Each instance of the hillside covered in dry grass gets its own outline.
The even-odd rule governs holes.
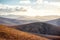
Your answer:
[[[39,36],[25,32],[24,32],[11,28],[8,27],[3,25],[0,25],[0,40],[49,40],[49,39]]]

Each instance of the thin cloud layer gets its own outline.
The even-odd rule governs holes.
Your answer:
[[[44,1],[55,2],[60,2],[60,0],[46,0]]]
[[[8,4],[5,4],[4,2],[5,2],[5,0],[4,1],[0,0],[0,16],[1,14],[5,15],[6,14],[6,15],[12,14],[12,15],[27,15],[27,16],[37,16],[38,15],[38,16],[45,16],[45,15],[60,15],[60,3],[59,2],[50,2],[49,4],[48,2],[44,2],[44,4],[33,4],[33,5],[28,5],[27,7],[26,5],[10,5],[10,2]],[[28,3],[25,4],[31,3],[29,1],[27,1]],[[17,2],[16,0],[13,0]],[[20,0],[19,1],[18,3],[20,2]],[[13,4],[11,3],[11,4]],[[14,3],[14,2],[13,2]],[[4,4],[3,3],[4,3]],[[31,4],[32,4],[32,3]]]

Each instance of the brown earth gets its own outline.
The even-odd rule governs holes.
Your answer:
[[[6,26],[2,25],[0,25],[0,40],[51,40],[40,36],[39,36],[29,33],[18,30],[14,29],[15,28],[10,28]]]

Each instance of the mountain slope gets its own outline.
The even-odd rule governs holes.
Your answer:
[[[60,18],[56,19],[47,21],[45,22],[51,24],[58,26],[60,26]]]
[[[49,40],[49,39],[39,36],[25,32],[24,32],[11,28],[8,27],[3,25],[0,25],[0,40]]]
[[[60,33],[60,27],[59,27],[49,24],[42,22],[35,22],[33,23],[32,23],[21,25],[12,26],[12,28],[13,28],[23,31],[32,33],[41,34],[54,35],[58,35],[59,37]]]

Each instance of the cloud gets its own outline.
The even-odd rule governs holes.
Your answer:
[[[30,7],[32,6],[26,6],[14,5],[1,4],[0,5],[0,16],[1,14],[6,15],[4,14],[9,15],[9,14],[16,15],[24,15],[31,16],[35,16],[39,15],[40,16],[53,15],[60,15],[59,12],[60,14],[60,8],[59,10],[57,6],[57,9],[56,6],[54,6],[47,4],[46,6],[46,4],[43,6],[40,5],[36,6],[38,5],[33,6],[33,8]],[[22,9],[26,10],[26,12],[22,10],[19,9]],[[38,9],[39,7],[39,11]],[[56,3],[56,5],[57,5],[57,4]],[[21,8],[21,7],[22,7],[23,8]],[[34,9],[34,7],[35,7],[35,8]],[[40,7],[41,7],[41,8],[40,9]],[[18,10],[17,11],[17,9],[18,9]]]
[[[9,13],[13,12],[17,12],[15,11],[20,12],[25,10],[26,11],[25,9],[28,9],[29,7],[32,8],[29,6],[24,6],[16,5],[12,5],[0,4],[0,12],[4,12],[5,13],[6,12],[7,13],[11,12]]]
[[[44,1],[55,2],[60,2],[60,0],[46,0]]]

